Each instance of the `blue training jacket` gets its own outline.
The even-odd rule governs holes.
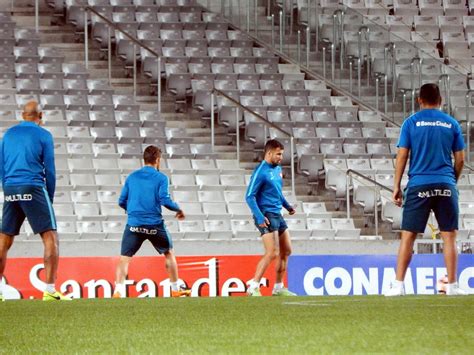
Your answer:
[[[119,206],[126,210],[128,217],[127,225],[134,226],[150,226],[159,224],[163,221],[161,205],[175,212],[180,210],[179,205],[172,200],[169,193],[169,184],[167,176],[150,166],[146,166],[131,173],[127,178],[119,199]]]
[[[264,221],[264,214],[270,212],[280,214],[282,207],[290,211],[291,207],[283,195],[282,190],[283,181],[282,176],[282,170],[280,165],[272,165],[263,160],[256,168],[252,174],[246,195],[246,201],[252,212],[258,224],[262,224]]]
[[[8,129],[3,138],[0,148],[0,172],[3,186],[22,186],[29,185],[46,187],[47,192],[52,203],[53,202],[56,183],[56,178],[54,154],[54,144],[52,135],[50,132],[33,122],[25,121]]]

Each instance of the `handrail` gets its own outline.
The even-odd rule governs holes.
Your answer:
[[[142,43],[132,36],[127,32],[123,30],[116,24],[105,17],[90,6],[85,6],[85,10],[89,11],[93,13],[100,18],[110,26],[122,33],[130,40],[140,47],[141,47],[147,50],[155,56],[157,57],[161,57],[160,54],[159,54],[149,47]]]
[[[219,89],[213,88],[211,91],[211,141],[212,149],[214,149],[214,94],[216,94],[224,97],[232,103],[237,106],[236,119],[236,134],[237,156],[239,157],[240,150],[239,131],[239,121],[240,117],[238,113],[238,109],[248,112],[271,127],[282,133],[286,136],[290,138],[290,161],[291,181],[291,185],[292,197],[296,197],[295,175],[294,138],[293,134],[279,127],[270,121],[259,114],[248,108],[242,105],[242,104]],[[266,125],[265,127],[265,137],[266,135]]]
[[[382,184],[381,184],[375,180],[357,171],[352,169],[348,169],[346,173],[346,175],[354,174],[376,185],[385,190],[393,193],[393,190],[390,188]]]
[[[134,98],[136,98],[137,76],[136,54],[135,50],[137,46],[146,50],[152,54],[157,60],[157,109],[158,113],[161,113],[161,56],[151,48],[141,42],[127,32],[121,29],[120,26],[111,21],[91,7],[89,6],[84,6],[84,16],[85,28],[84,26],[85,64],[87,70],[88,68],[88,22],[87,15],[88,11],[95,15],[105,22],[108,26],[109,33],[108,40],[108,57],[109,83],[110,85],[111,73],[111,42],[110,27],[121,33],[134,44],[133,67],[133,76]]]
[[[316,78],[325,82],[326,86],[330,88],[339,94],[350,97],[352,101],[356,103],[360,106],[367,109],[372,110],[376,109],[368,103],[355,96],[354,94],[343,88],[339,86],[334,82],[328,79],[323,75],[319,74],[313,70],[307,67],[301,66],[301,63],[296,63],[300,66],[300,70],[305,73],[312,77]],[[262,41],[259,37],[257,37],[249,32],[245,34],[258,44],[263,47],[271,50],[277,54],[281,58],[287,62],[292,63],[296,62],[290,57],[282,51],[275,48],[271,46],[266,42]],[[386,122],[392,125],[397,127],[401,127],[401,124],[395,121],[390,119],[385,113],[381,113],[381,118]],[[235,24],[230,21],[231,20],[225,18],[228,24],[231,28],[245,32],[245,31]]]
[[[277,130],[285,135],[290,138],[295,138],[292,134],[281,128],[262,116],[254,111],[244,106],[237,101],[233,98],[229,96],[224,92],[218,89],[215,88],[211,90],[211,93],[216,93],[220,96],[224,97],[243,110],[250,113],[256,117],[263,121],[273,128]]]
[[[393,190],[388,187],[361,173],[352,169],[348,169],[346,172],[346,200],[347,212],[346,216],[349,220],[350,216],[350,190],[349,175],[353,174],[374,184],[375,189],[374,204],[375,231],[376,235],[378,235],[378,198],[379,188],[380,188],[393,193]]]

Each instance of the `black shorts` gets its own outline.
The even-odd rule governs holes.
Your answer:
[[[401,229],[407,231],[418,233],[424,233],[431,210],[434,212],[440,231],[453,231],[458,229],[459,217],[458,191],[456,186],[448,184],[430,184],[428,185],[422,185],[406,188],[404,192],[402,222]]]
[[[288,228],[288,227],[282,215],[278,213],[267,212],[263,214],[269,221],[270,222],[269,226],[265,227],[260,227],[257,223],[257,222],[254,216],[254,219],[255,225],[259,231],[261,235],[267,234],[276,231],[280,234],[284,233]]]
[[[21,227],[26,217],[35,234],[57,229],[56,219],[50,198],[45,188],[40,186],[31,186],[4,186],[4,203],[3,207],[2,232],[7,235],[14,236],[18,235]]]
[[[135,255],[145,240],[149,240],[157,251],[161,254],[165,253],[173,247],[171,238],[163,222],[153,226],[131,226],[127,224],[124,231],[121,247],[121,255],[131,257]]]

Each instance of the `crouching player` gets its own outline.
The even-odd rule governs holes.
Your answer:
[[[144,152],[144,162],[145,166],[129,175],[122,190],[119,200],[119,204],[126,212],[128,216],[127,223],[122,239],[120,260],[116,272],[116,285],[113,298],[121,298],[126,296],[126,290],[125,281],[131,259],[140,248],[144,240],[149,240],[157,251],[165,256],[165,264],[171,283],[172,297],[190,296],[190,290],[178,285],[178,271],[171,238],[164,224],[161,211],[161,205],[176,212],[176,218],[180,220],[185,218],[183,211],[170,197],[168,189],[168,178],[158,170],[160,165],[161,150],[155,146],[148,146]]]

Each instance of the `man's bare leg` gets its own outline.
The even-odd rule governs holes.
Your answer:
[[[411,260],[413,252],[413,248],[415,239],[416,239],[417,233],[408,231],[402,231],[401,236],[401,240],[398,255],[397,261],[396,278],[397,281],[403,282],[406,274],[406,272]]]
[[[1,233],[0,234],[0,299],[4,298],[3,297],[3,292],[1,282],[4,272],[6,265],[8,251],[13,243],[14,237]]]
[[[165,266],[168,273],[169,277],[171,283],[176,283],[178,280],[178,269],[176,259],[173,250],[171,250],[171,249],[164,253],[165,257]]]
[[[128,274],[129,265],[131,261],[132,257],[124,256],[122,255],[117,266],[116,273],[116,284],[123,284],[125,281],[126,277]]]
[[[277,258],[278,254],[276,239],[276,232],[273,232],[262,235],[262,239],[264,246],[264,254],[261,259],[257,265],[256,271],[253,280],[254,283],[258,285],[266,270],[271,262]]]
[[[396,280],[392,283],[391,288],[385,291],[385,296],[389,297],[396,296],[403,296],[405,293],[404,285],[404,281],[407,269],[411,261],[413,251],[413,247],[417,234],[418,233],[407,231],[402,231],[400,244],[398,254],[396,272]]]
[[[448,279],[448,283],[452,284],[456,282],[457,278],[457,260],[458,262],[456,243],[456,231],[452,231],[448,232],[439,232],[444,242],[444,246],[443,250],[445,263],[447,269]]]
[[[59,257],[59,244],[57,235],[56,231],[51,230],[41,233],[41,237],[43,241],[44,247],[44,259],[46,283],[49,285],[53,285],[56,281],[58,265]]]
[[[288,230],[285,230],[279,237],[279,253],[276,262],[276,278],[275,283],[282,283],[287,269],[288,259],[291,254],[292,249],[291,244],[290,235]]]
[[[170,249],[164,253],[165,257],[165,266],[168,273],[171,285],[171,293],[172,297],[180,297],[191,296],[191,290],[186,287],[182,285],[178,285],[178,267],[175,255],[172,249]]]

